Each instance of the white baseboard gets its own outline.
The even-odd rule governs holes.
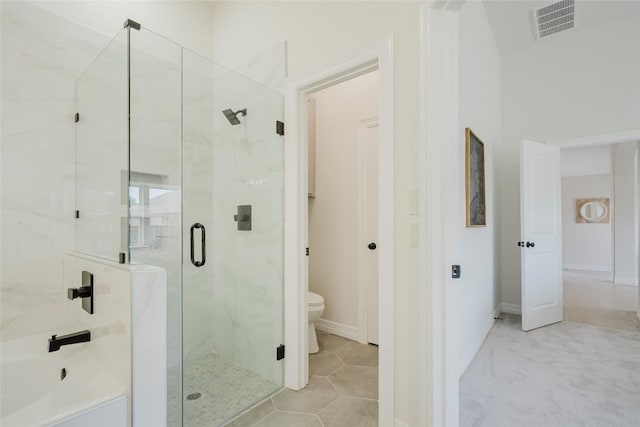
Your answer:
[[[615,277],[614,278],[613,282],[616,284],[627,285],[634,286],[638,286],[638,282],[637,280],[633,278]]]
[[[522,313],[520,305],[506,303],[502,302],[504,303],[501,303],[501,311],[504,313],[519,315],[523,314]]]
[[[573,270],[595,271],[600,272],[611,272],[611,267],[602,266],[590,265],[582,265],[568,264],[564,264],[562,269]]]
[[[481,331],[468,348],[461,356],[459,373],[459,377],[461,377],[471,363],[489,333],[495,322],[502,310],[501,304],[499,304],[484,325]]]
[[[316,329],[320,331],[329,333],[343,337],[349,339],[356,341],[358,340],[358,327],[351,326],[328,320],[322,318],[316,322]]]

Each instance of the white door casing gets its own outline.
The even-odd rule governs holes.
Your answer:
[[[378,344],[379,317],[378,312],[378,252],[377,248],[378,240],[378,206],[379,200],[378,193],[379,189],[378,180],[378,116],[363,120],[358,123],[358,153],[359,161],[358,170],[359,217],[358,256],[359,261],[358,282],[359,303],[358,314],[359,323],[358,332],[358,342]],[[370,249],[369,244],[376,244],[376,249]]]
[[[308,166],[306,134],[307,130],[306,97],[312,93],[377,69],[379,73],[379,191],[380,199],[378,204],[379,226],[379,268],[378,273],[380,298],[386,304],[379,304],[379,356],[378,389],[379,397],[378,414],[380,426],[395,425],[395,359],[395,302],[394,159],[394,107],[393,38],[382,44],[327,64],[288,80],[285,107],[285,161],[284,165],[285,209],[285,269],[284,273],[285,291],[285,342],[287,349],[285,363],[285,386],[297,390],[303,388],[308,381],[307,332],[308,328],[307,305],[307,261],[304,250],[307,245],[306,224],[308,220],[307,209],[308,203],[307,170]]]
[[[519,249],[521,253],[522,330],[527,331],[564,320],[563,319],[561,199],[561,155],[559,147],[523,140],[521,147],[521,177],[520,181],[521,201],[521,240]]]

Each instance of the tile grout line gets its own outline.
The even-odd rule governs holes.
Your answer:
[[[326,407],[319,411],[318,415],[319,417],[320,413],[325,411],[335,404],[341,397],[344,397],[338,394],[338,397],[328,404]]]
[[[268,417],[272,414],[277,411],[275,404],[271,395],[268,399],[270,400],[273,406],[273,410],[267,414],[263,417],[259,419],[255,422],[248,427],[252,427],[256,425]]]
[[[329,377],[327,377],[327,379],[330,384],[338,396],[338,397],[342,397],[343,396],[339,391],[335,385],[333,383]]]

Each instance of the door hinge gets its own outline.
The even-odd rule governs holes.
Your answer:
[[[309,256],[310,250],[309,252],[309,247],[306,247],[305,251],[305,255],[308,256]]]
[[[78,123],[80,118],[79,113],[76,113],[74,117],[75,123]]]
[[[284,134],[284,123],[280,121],[276,121],[276,133],[279,135],[283,136]]]
[[[285,358],[285,346],[282,344],[278,346],[276,350],[276,359],[278,360],[283,360],[281,359]]]
[[[80,218],[80,212],[81,211],[77,210],[75,212],[75,218],[78,219]]]

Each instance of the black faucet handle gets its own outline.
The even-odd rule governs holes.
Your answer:
[[[67,291],[67,295],[68,299],[73,300],[77,298],[78,298],[78,289],[76,288],[68,288]]]
[[[75,288],[68,288],[67,293],[67,295],[68,299],[72,300],[78,298],[87,298],[92,296],[92,288],[89,286],[81,286],[83,287]]]
[[[82,286],[75,288],[67,288],[67,296],[69,300],[80,298],[82,303],[82,307],[87,313],[92,314],[94,313],[94,300],[93,289],[94,285],[93,278],[93,274],[87,271],[82,271]]]

